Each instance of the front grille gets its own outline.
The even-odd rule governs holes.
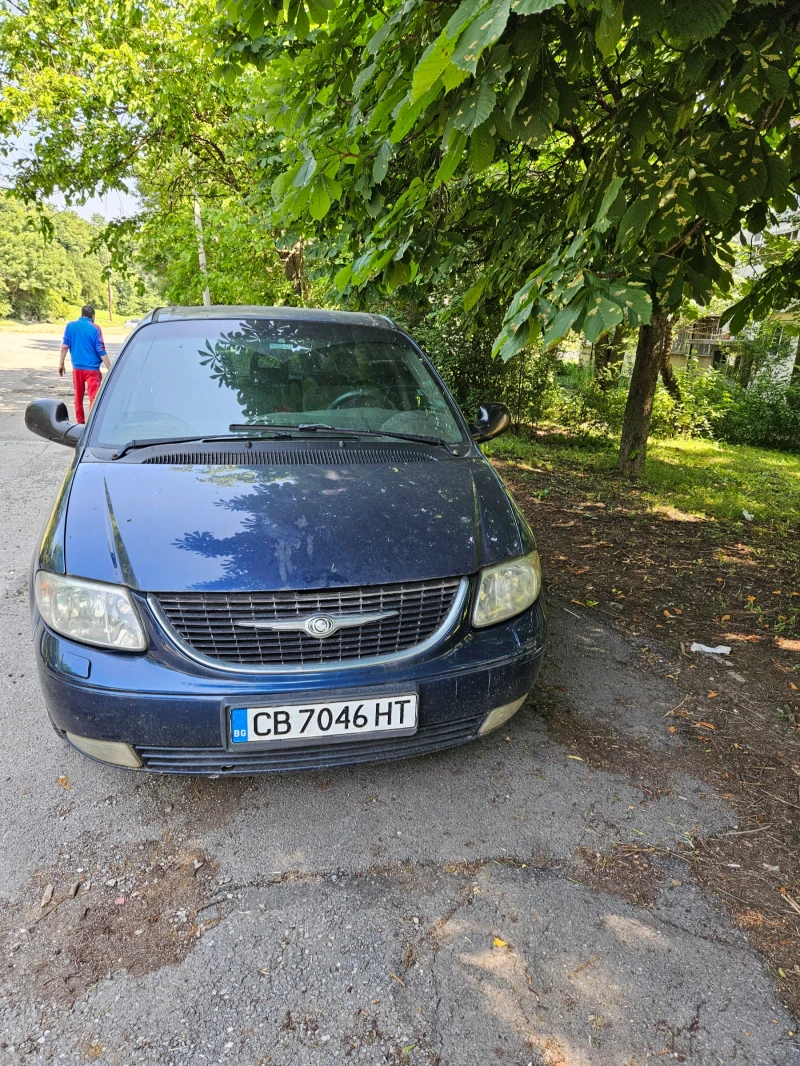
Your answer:
[[[196,592],[158,594],[157,599],[170,624],[184,641],[203,656],[229,663],[284,666],[331,663],[392,654],[410,649],[424,641],[441,626],[452,607],[460,582],[457,578],[411,583],[355,588],[249,593]],[[266,621],[302,618],[315,613],[344,614],[376,613],[396,610],[394,617],[352,628],[343,628],[322,640],[297,631],[278,632],[237,626],[238,621]]]
[[[474,738],[483,719],[482,715],[446,722],[420,726],[416,734],[406,737],[365,739],[333,743],[321,743],[283,750],[229,752],[222,748],[192,748],[136,747],[146,770],[163,773],[206,774],[249,774],[319,769],[405,758],[458,745]]]
[[[328,466],[341,466],[367,464],[400,464],[436,462],[437,458],[425,451],[411,448],[317,448],[247,449],[188,450],[158,453],[142,460],[144,465],[256,465],[280,467],[301,465]]]

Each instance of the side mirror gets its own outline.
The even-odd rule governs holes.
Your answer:
[[[83,425],[70,423],[66,405],[61,401],[51,398],[44,398],[30,402],[25,411],[25,424],[29,430],[49,441],[56,442],[74,449],[83,431]]]
[[[499,435],[508,429],[511,423],[511,415],[506,405],[499,403],[480,404],[478,420],[468,426],[476,443],[487,441]]]

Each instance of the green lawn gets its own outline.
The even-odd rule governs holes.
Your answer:
[[[644,474],[638,486],[637,495],[651,506],[670,507],[690,514],[721,519],[744,521],[743,511],[748,511],[756,522],[787,528],[800,524],[800,455],[741,445],[727,445],[699,439],[652,440],[649,444]],[[602,480],[615,471],[616,443],[599,438],[590,439],[585,445],[554,434],[532,441],[509,433],[488,444],[485,450],[490,457],[517,459],[557,473],[560,466],[568,465],[572,473],[577,466],[589,480]]]
[[[0,331],[21,332],[47,332],[63,328],[67,321],[80,317],[80,307],[76,307],[63,317],[40,322],[24,322],[13,319],[0,319]],[[142,315],[122,315],[114,313],[113,322],[110,322],[107,310],[96,308],[95,322],[102,327],[100,328],[124,331],[124,323],[130,319],[137,319]]]

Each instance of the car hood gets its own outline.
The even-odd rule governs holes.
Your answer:
[[[430,463],[328,466],[247,467],[180,466],[84,461],[75,469],[64,526],[65,572],[92,579],[122,583],[146,592],[204,590],[268,591],[293,588],[323,588],[411,581],[472,574],[481,567],[530,549],[530,534],[494,470],[481,457],[469,456]]]

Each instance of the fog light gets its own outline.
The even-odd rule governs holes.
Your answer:
[[[511,718],[521,707],[527,699],[528,695],[527,692],[524,696],[513,702],[496,708],[488,713],[478,732],[481,736],[501,726]]]
[[[91,757],[100,761],[130,768],[140,768],[142,763],[135,751],[128,743],[109,741],[83,737],[66,731],[66,737],[78,750]]]

